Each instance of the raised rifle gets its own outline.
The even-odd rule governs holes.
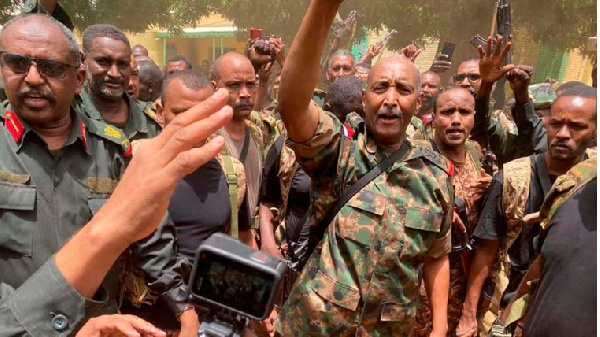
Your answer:
[[[496,33],[503,37],[502,48],[503,50],[506,45],[512,38],[512,31],[511,8],[507,1],[508,0],[499,0],[496,5],[495,15],[496,27]],[[504,89],[506,81],[505,76],[497,82],[495,90],[492,96],[495,102],[494,109],[502,109],[505,102],[505,96]],[[509,52],[505,58],[502,65],[504,66],[510,64],[512,61],[512,52]]]

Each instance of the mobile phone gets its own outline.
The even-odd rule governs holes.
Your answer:
[[[449,42],[444,42],[444,44],[441,51],[441,54],[447,55],[449,60],[451,60],[456,47],[456,44]]]
[[[251,29],[250,27],[250,40],[260,39],[262,36],[262,29],[252,27]]]

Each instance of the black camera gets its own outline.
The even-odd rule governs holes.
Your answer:
[[[209,328],[205,334],[211,336],[231,336],[236,335],[235,331],[243,329],[248,318],[263,320],[271,313],[282,280],[286,272],[287,266],[284,261],[265,252],[254,249],[225,234],[215,233],[198,248],[186,296],[187,300],[198,306],[207,307],[210,311],[209,317],[206,321],[219,328],[215,329]],[[215,330],[222,331],[215,334]]]

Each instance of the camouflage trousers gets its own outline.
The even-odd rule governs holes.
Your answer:
[[[448,302],[448,336],[455,336],[455,331],[460,319],[462,311],[462,306],[466,296],[466,289],[467,279],[464,275],[461,264],[457,254],[449,254],[450,266],[450,284]],[[430,309],[430,304],[427,297],[424,284],[422,284],[420,289],[419,304],[415,318],[413,322],[413,329],[411,337],[428,337],[432,330],[433,326],[432,318],[432,313]]]

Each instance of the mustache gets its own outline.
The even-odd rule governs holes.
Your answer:
[[[466,133],[466,130],[462,128],[450,128],[445,131],[447,133],[457,132]]]
[[[403,111],[398,107],[385,107],[381,106],[377,112],[377,117],[391,117],[402,118],[403,116]]]
[[[240,99],[240,101],[234,104],[233,109],[246,108],[250,107],[251,109],[254,105],[251,99]]]
[[[39,98],[48,100],[51,105],[55,105],[57,102],[57,100],[54,94],[50,92],[46,93],[39,89],[31,88],[30,88],[17,93],[17,100],[21,103],[27,98]]]
[[[552,142],[551,147],[559,147],[570,148],[568,142],[569,141],[557,141],[553,143]]]

